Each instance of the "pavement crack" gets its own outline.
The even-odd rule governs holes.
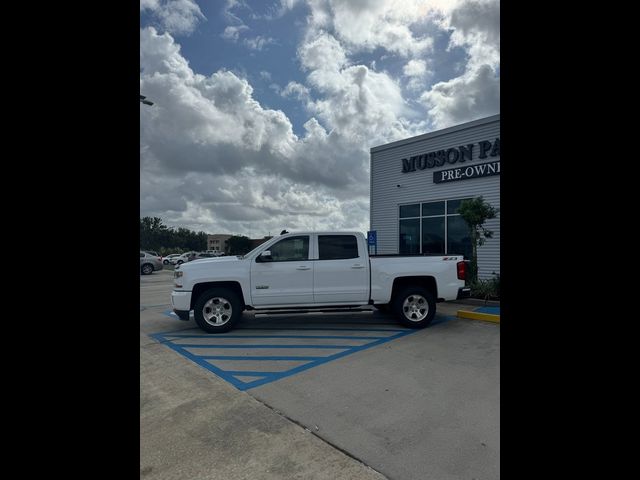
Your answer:
[[[345,455],[377,473],[388,480],[389,477],[373,467],[343,448],[331,442],[300,422],[288,416],[284,413],[265,402],[252,395],[247,391],[246,393],[254,399],[278,415],[299,426],[325,443],[339,451]],[[318,429],[317,425],[314,429]]]

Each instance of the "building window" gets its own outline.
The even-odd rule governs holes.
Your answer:
[[[409,205],[400,205],[399,210],[399,254],[438,254],[445,255],[454,254],[463,255],[466,259],[470,258],[472,250],[467,224],[459,215],[458,209],[463,199],[456,199],[443,201],[418,203]]]

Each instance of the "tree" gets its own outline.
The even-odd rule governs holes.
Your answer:
[[[251,241],[249,237],[243,236],[231,236],[227,241],[227,245],[230,255],[243,255],[247,253],[251,250]]]
[[[169,251],[173,253],[176,251],[201,251],[206,249],[207,241],[207,234],[204,232],[197,233],[186,228],[180,227],[176,229],[164,225],[162,219],[158,217],[144,217],[140,219],[140,248],[158,251]]]
[[[169,231],[168,227],[164,225],[161,218],[157,217],[144,217],[140,219],[140,242],[141,248],[144,248],[154,250],[159,250],[164,244]]]
[[[495,218],[499,210],[484,201],[483,196],[472,199],[466,199],[461,202],[458,212],[468,225],[471,238],[472,248],[472,255],[470,269],[470,283],[476,283],[478,270],[477,263],[477,248],[485,243],[486,239],[493,237],[493,231],[487,230],[483,225],[487,220]]]

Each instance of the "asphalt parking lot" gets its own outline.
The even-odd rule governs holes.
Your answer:
[[[141,475],[145,478],[296,478],[499,479],[499,369],[500,325],[452,317],[458,305],[440,303],[437,317],[428,329],[406,330],[390,317],[377,311],[273,315],[245,313],[237,329],[223,335],[206,335],[191,321],[183,322],[171,317],[169,298],[172,272],[164,270],[141,278]]]

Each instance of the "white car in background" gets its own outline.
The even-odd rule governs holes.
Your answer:
[[[174,265],[180,265],[180,264],[188,262],[194,259],[196,255],[196,252],[192,251],[191,252],[187,252],[171,259],[171,263]]]
[[[182,254],[169,254],[163,258],[163,263],[164,265],[173,264],[172,259],[179,257]]]

